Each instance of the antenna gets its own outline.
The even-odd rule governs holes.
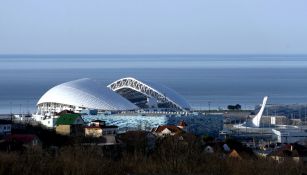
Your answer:
[[[263,100],[260,111],[258,113],[252,120],[253,125],[255,125],[257,127],[261,126],[260,125],[260,120],[264,111],[268,98],[268,96],[265,96],[263,99]]]

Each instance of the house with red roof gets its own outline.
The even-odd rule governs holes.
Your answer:
[[[5,139],[6,143],[8,143],[10,145],[17,145],[28,148],[30,147],[39,146],[41,145],[39,138],[34,134],[10,134],[12,135],[8,135]]]
[[[173,136],[178,135],[184,133],[185,133],[184,129],[187,125],[184,121],[180,121],[178,124],[178,126],[170,125],[165,125],[156,127],[158,128],[153,128],[152,131],[153,134],[160,137],[169,136]]]

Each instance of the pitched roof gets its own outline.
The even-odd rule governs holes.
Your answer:
[[[231,158],[241,159],[239,160],[243,159],[241,157],[235,149],[233,150],[232,151],[229,155],[230,159]]]
[[[65,114],[61,115],[58,119],[57,118],[56,125],[69,125],[74,124],[75,120],[81,116],[80,114]]]
[[[62,110],[64,111],[60,111],[60,112],[56,114],[59,116],[66,114],[74,114],[74,112],[69,110]]]
[[[183,132],[183,130],[176,126],[170,125],[164,125],[162,126],[158,126],[155,131],[155,132],[159,133],[163,131],[164,129],[168,129],[169,130],[173,133],[179,134],[179,133]]]
[[[7,142],[8,141],[15,141],[23,143],[29,143],[33,141],[35,139],[37,139],[37,136],[33,134],[13,134],[6,137]]]
[[[287,157],[295,157],[299,156],[297,150],[295,149],[293,149],[293,145],[288,144],[286,145],[285,145],[271,153],[270,155],[272,156]]]

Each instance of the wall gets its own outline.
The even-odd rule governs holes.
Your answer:
[[[69,125],[60,125],[56,127],[56,133],[63,135],[70,135],[71,133],[71,126]]]
[[[100,128],[85,128],[85,136],[94,137],[101,137],[102,135],[102,129]]]

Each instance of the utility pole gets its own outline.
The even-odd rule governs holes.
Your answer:
[[[10,112],[11,122],[13,120],[12,107],[12,102],[10,102]]]
[[[211,103],[209,100],[208,105],[209,109],[209,113],[210,113],[210,109]]]

